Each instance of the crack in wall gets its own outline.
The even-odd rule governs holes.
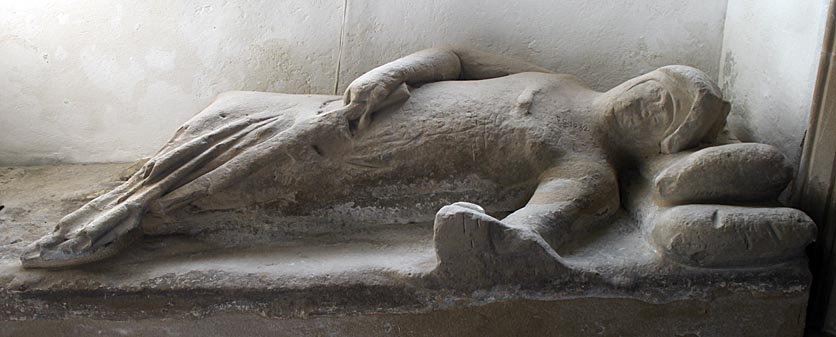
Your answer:
[[[347,16],[348,4],[348,0],[344,0],[343,9],[343,15],[341,24],[340,29],[340,33],[338,45],[338,56],[335,73],[334,94],[338,96],[339,83],[341,67],[342,55],[343,47],[344,47],[343,43],[345,31]]]

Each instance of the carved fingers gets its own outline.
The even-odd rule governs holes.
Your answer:
[[[344,94],[344,104],[348,105],[353,102],[360,103],[365,102],[374,103],[383,101],[397,86],[404,82],[404,80],[380,71],[370,71],[351,82],[346,90]]]
[[[407,87],[404,81],[398,77],[378,71],[371,71],[353,81],[348,87],[343,95],[344,107],[338,111],[345,116],[348,121],[356,123],[355,126],[359,129],[363,129],[369,125],[372,113],[393,104],[406,100],[409,96]]]
[[[441,48],[423,50],[382,65],[364,74],[353,81],[348,87],[344,95],[344,108],[340,110],[350,122],[356,122],[355,127],[361,129],[369,124],[371,114],[391,104],[401,102],[409,97],[406,84],[415,85],[432,82],[458,79],[461,73],[461,64],[459,58],[453,51]]]

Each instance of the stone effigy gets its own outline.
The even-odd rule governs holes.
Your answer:
[[[21,259],[25,267],[60,267],[92,262],[113,254],[138,230],[147,211],[159,218],[210,198],[210,204],[229,208],[230,198],[238,199],[239,208],[273,204],[282,211],[302,211],[354,196],[358,191],[382,185],[407,185],[418,180],[474,175],[491,183],[514,199],[488,209],[513,212],[501,220],[488,215],[482,207],[464,201],[443,207],[436,216],[434,233],[441,274],[483,276],[506,269],[542,268],[553,274],[563,267],[558,248],[609,222],[621,206],[617,175],[620,168],[642,165],[715,140],[723,127],[729,107],[709,78],[698,70],[683,66],[667,66],[629,81],[603,94],[590,90],[571,76],[552,74],[539,67],[469,50],[429,49],[400,59],[368,72],[350,85],[342,102],[332,97],[238,92],[225,94],[178,130],[177,134],[124,184],[62,219],[53,233],[36,242]],[[814,236],[815,226],[803,213],[793,209],[728,206],[677,206],[691,204],[730,204],[773,200],[787,184],[793,172],[777,149],[759,144],[738,144],[706,148],[683,157],[661,171],[653,182],[655,203],[671,209],[651,211],[652,241],[665,256],[692,265],[751,266],[799,256]],[[165,219],[153,226],[165,227]],[[530,199],[520,208],[522,197]]]
[[[281,240],[431,221],[435,257],[432,265],[411,277],[427,288],[479,289],[503,285],[569,285],[605,283],[619,287],[718,278],[737,281],[790,271],[791,279],[804,283],[804,248],[815,238],[816,226],[802,211],[779,206],[776,199],[792,178],[793,168],[774,146],[733,141],[723,131],[729,106],[714,83],[702,71],[686,66],[667,66],[634,78],[606,92],[596,92],[569,75],[556,74],[534,65],[476,51],[461,49],[428,49],[375,68],[351,83],[343,97],[249,92],[227,92],[178,129],[173,138],[126,181],[61,219],[52,232],[28,246],[19,258],[25,268],[61,268],[102,263],[142,235],[178,233],[196,235],[221,229],[226,233],[251,232],[255,222],[261,241]]]

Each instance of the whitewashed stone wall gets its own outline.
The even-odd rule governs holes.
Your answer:
[[[514,56],[563,72],[575,74],[598,89],[606,89],[626,79],[666,64],[689,64],[717,76],[727,0],[624,0],[558,0],[554,1],[460,0],[328,0],[240,1],[208,0],[98,0],[76,1],[46,0],[0,0],[0,164],[130,161],[153,153],[183,121],[196,113],[218,93],[230,90],[249,90],[332,94],[343,89],[354,77],[379,64],[420,49],[437,45],[456,44]]]

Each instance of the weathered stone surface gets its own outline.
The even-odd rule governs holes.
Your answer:
[[[635,299],[614,297],[545,298],[512,300],[475,305],[464,305],[430,311],[359,313],[344,315],[310,315],[304,318],[285,318],[251,314],[221,314],[177,320],[158,318],[135,320],[100,320],[82,317],[59,320],[0,321],[0,336],[68,336],[227,336],[359,336],[496,337],[515,336],[522,337],[561,336],[565,337],[586,336],[686,336],[717,337],[738,336],[745,337],[780,336],[785,337],[802,336],[806,299],[805,292],[792,292],[781,294],[770,294],[738,292],[728,293],[717,292],[710,300],[686,299],[660,303],[650,303]]]
[[[485,213],[481,207],[470,203],[458,202],[440,209],[436,215],[433,234],[433,239],[438,265],[434,272],[452,286],[462,286],[471,287],[478,285],[489,287],[493,284],[502,283],[511,284],[515,283],[546,282],[553,275],[559,274],[565,267],[559,263],[559,256],[542,238],[530,229],[509,226]],[[500,269],[495,266],[505,266]]]
[[[686,66],[665,66],[605,92],[595,92],[571,76],[552,74],[537,66],[472,50],[444,48],[421,51],[373,69],[353,82],[343,97],[244,92],[226,93],[184,125],[164,147],[128,178],[58,221],[52,232],[18,252],[23,269],[14,261],[2,261],[8,276],[0,281],[9,306],[25,310],[9,318],[65,316],[65,310],[42,310],[36,305],[54,296],[62,299],[76,291],[113,294],[114,306],[136,294],[167,299],[172,291],[184,295],[218,292],[234,298],[288,296],[280,310],[300,310],[295,301],[313,301],[307,308],[327,315],[381,308],[399,313],[408,308],[431,310],[457,296],[478,299],[473,291],[488,291],[492,296],[515,300],[522,290],[560,301],[566,296],[623,296],[649,302],[695,299],[711,302],[705,295],[717,291],[804,292],[808,284],[802,248],[811,241],[816,227],[800,211],[763,204],[759,206],[669,206],[652,202],[653,177],[659,177],[655,188],[689,202],[712,200],[730,205],[741,200],[764,203],[768,197],[746,175],[767,174],[777,187],[786,173],[778,152],[755,145],[721,145],[694,153],[678,153],[715,140],[724,125],[729,105],[706,74]],[[150,234],[188,234],[178,240],[156,251]],[[265,305],[262,299],[234,310],[212,307],[211,312],[249,312]],[[91,313],[108,315],[108,308],[94,307]],[[33,268],[79,268],[53,272]],[[735,178],[745,179],[743,187],[737,189]],[[687,191],[687,186],[699,183],[699,190]],[[127,253],[110,256],[125,246]],[[13,215],[18,223],[27,215]],[[720,178],[705,178],[705,171]],[[209,237],[213,243],[196,243]]]
[[[747,201],[758,201],[775,199],[792,178],[793,170],[785,156],[776,148],[770,145],[753,143],[744,143],[705,148],[678,160],[660,172],[653,181],[655,198],[661,203],[672,205],[694,203],[715,203]],[[724,186],[727,188],[716,188],[716,186]]]
[[[816,237],[816,227],[810,218],[800,210],[788,208],[764,208],[709,205],[687,205],[674,207],[657,216],[652,238],[656,246],[668,256],[685,263],[708,267],[753,266],[778,262],[803,254],[804,247]]]
[[[392,224],[382,227],[357,227],[303,238],[292,237],[268,223],[241,222],[232,227],[221,226],[188,236],[146,236],[117,256],[85,267],[58,270],[22,269],[17,258],[28,242],[47,230],[64,214],[118,183],[120,172],[132,164],[102,164],[11,168],[0,169],[0,250],[0,335],[21,336],[109,334],[148,335],[238,335],[245,333],[295,336],[323,334],[350,335],[476,336],[537,335],[574,336],[580,334],[624,335],[627,330],[641,335],[760,336],[788,336],[801,335],[809,275],[802,263],[789,263],[751,270],[689,268],[654,253],[642,229],[621,213],[617,224],[559,254],[565,277],[550,277],[538,283],[515,284],[526,278],[506,280],[507,286],[491,285],[476,291],[442,288],[433,276],[437,264],[432,223]],[[446,208],[456,215],[461,208],[482,213],[476,205],[459,204]],[[510,254],[510,258],[522,266],[535,254]],[[638,195],[628,188],[624,194]],[[499,270],[510,275],[512,268]]]
[[[729,107],[707,75],[687,66],[668,66],[636,78],[604,93],[589,89],[572,76],[552,74],[542,67],[474,50],[443,48],[420,51],[376,68],[352,82],[343,98],[246,92],[227,93],[181,127],[171,140],[127,181],[60,220],[52,233],[35,242],[20,259],[26,267],[56,268],[82,264],[109,257],[140,233],[195,232],[183,223],[235,221],[201,216],[226,210],[272,209],[277,218],[302,215],[319,224],[358,222],[357,210],[336,214],[327,210],[337,205],[357,204],[383,211],[368,212],[365,219],[382,224],[393,218],[400,222],[428,220],[431,215],[420,204],[432,206],[444,199],[410,201],[384,190],[422,183],[437,187],[458,179],[481,183],[489,188],[467,185],[473,194],[452,193],[446,203],[465,199],[485,205],[489,212],[512,214],[496,221],[509,228],[517,228],[554,250],[607,224],[618,210],[617,167],[664,153],[674,153],[711,139],[721,130]],[[491,269],[511,268],[499,260]],[[450,191],[443,187],[429,189],[430,193]],[[399,217],[410,210],[419,214]],[[310,227],[300,231],[314,233]]]

